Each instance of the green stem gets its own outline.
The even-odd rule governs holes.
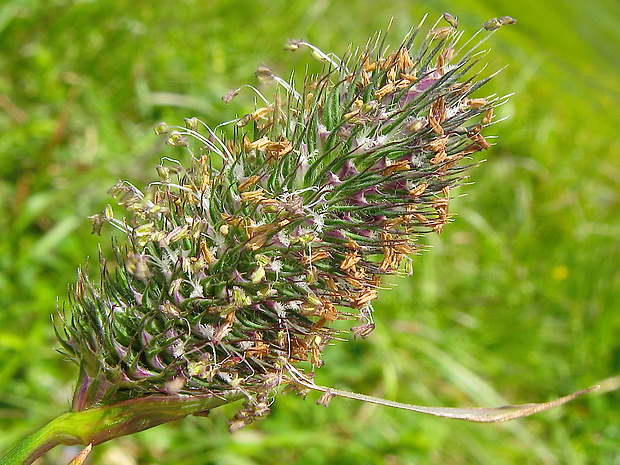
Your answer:
[[[239,392],[234,392],[221,397],[211,396],[153,396],[129,400],[115,404],[81,411],[64,413],[25,439],[0,460],[0,465],[29,465],[37,458],[57,445],[98,444],[119,437],[132,434],[168,422],[181,419],[191,414],[197,414],[237,400],[243,396]]]

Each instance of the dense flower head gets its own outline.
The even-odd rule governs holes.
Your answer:
[[[95,284],[83,270],[70,295],[70,308],[58,333],[66,353],[82,367],[74,399],[74,410],[150,394],[215,395],[239,390],[248,400],[231,424],[233,430],[268,412],[268,394],[282,384],[302,389],[296,381],[300,363],[310,371],[322,365],[321,353],[340,333],[331,326],[337,320],[352,320],[353,337],[368,337],[374,328],[372,304],[388,275],[411,271],[411,256],[419,251],[418,237],[425,232],[441,232],[449,218],[449,203],[472,160],[471,155],[490,146],[482,131],[492,123],[493,110],[504,98],[477,96],[477,91],[489,78],[478,80],[472,70],[480,56],[475,47],[455,49],[461,36],[453,16],[443,15],[448,26],[432,28],[418,47],[413,45],[421,27],[413,30],[392,53],[379,35],[363,51],[338,59],[303,41],[288,41],[287,50],[307,47],[324,66],[321,74],[306,77],[300,91],[262,66],[257,72],[259,80],[277,85],[273,100],[258,94],[265,104],[232,122],[233,131],[212,130],[196,118],[186,118],[184,127],[155,126],[170,145],[188,151],[189,164],[164,157],[157,169],[158,180],[141,190],[122,180],[109,191],[127,211],[127,218],[115,219],[111,207],[92,217],[95,233],[107,222],[126,234],[126,242],[115,246],[114,267],[101,258],[101,281]],[[503,18],[479,31],[487,34],[510,21]],[[224,97],[227,102],[239,93],[238,89]]]

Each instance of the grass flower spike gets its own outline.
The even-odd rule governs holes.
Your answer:
[[[300,87],[275,75],[265,65],[256,72],[261,83],[273,83],[274,97],[269,99],[252,86],[262,104],[252,112],[212,130],[197,118],[187,118],[183,126],[156,125],[155,131],[180,152],[176,160],[165,156],[157,169],[157,179],[142,190],[122,180],[109,191],[126,213],[117,219],[110,207],[91,217],[95,234],[109,223],[126,237],[115,246],[114,258],[100,258],[100,280],[96,282],[82,269],[57,329],[63,352],[81,368],[71,414],[105,411],[118,420],[110,430],[72,435],[73,443],[96,443],[243,398],[243,406],[230,422],[231,431],[265,417],[278,387],[304,394],[310,390],[324,392],[319,402],[326,405],[333,396],[349,397],[442,416],[479,421],[498,421],[526,415],[572,399],[573,395],[554,403],[497,409],[446,409],[404,405],[315,385],[314,368],[323,365],[322,354],[328,345],[346,336],[332,326],[338,320],[349,320],[353,337],[367,338],[374,329],[373,304],[387,276],[412,271],[411,257],[422,249],[418,241],[423,233],[440,233],[450,219],[449,202],[475,161],[473,155],[492,146],[486,129],[494,123],[494,111],[507,97],[481,96],[480,89],[491,77],[479,78],[480,45],[501,26],[515,21],[508,17],[491,20],[465,44],[455,18],[447,14],[422,38],[420,27],[412,30],[392,52],[379,34],[363,50],[338,58],[300,40],[289,40],[286,50],[306,49],[323,64],[319,75],[305,77]],[[242,88],[223,97],[228,103]]]
[[[288,41],[289,50],[307,47],[324,65],[321,75],[305,78],[301,92],[263,66],[257,73],[260,80],[278,85],[274,100],[234,121],[234,136],[228,140],[195,118],[186,119],[184,127],[169,128],[164,122],[156,126],[156,133],[166,133],[167,143],[188,152],[189,165],[167,158],[157,168],[159,179],[142,191],[122,180],[109,191],[130,216],[116,220],[109,208],[92,218],[96,233],[106,221],[122,231],[127,240],[117,248],[114,268],[101,259],[101,283],[94,284],[84,271],[71,295],[70,311],[61,339],[66,353],[80,365],[81,377],[73,403],[76,410],[152,394],[217,395],[242,389],[250,406],[243,419],[265,415],[267,395],[280,384],[297,384],[290,368],[309,360],[314,368],[322,365],[321,352],[339,334],[329,326],[336,320],[351,319],[354,337],[367,337],[374,327],[372,301],[377,298],[384,277],[409,266],[421,232],[440,232],[449,218],[449,199],[471,162],[471,155],[490,146],[481,132],[491,123],[493,108],[504,99],[473,97],[486,81],[467,76],[477,60],[472,49],[459,58],[454,51],[460,35],[452,24],[431,30],[418,50],[412,44],[419,30],[414,30],[393,53],[386,53],[380,37],[360,53],[339,60],[302,41]]]

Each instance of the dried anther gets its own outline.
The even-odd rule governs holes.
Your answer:
[[[458,26],[458,22],[456,18],[449,13],[444,13],[443,16],[444,20],[446,20],[453,28],[457,28]]]

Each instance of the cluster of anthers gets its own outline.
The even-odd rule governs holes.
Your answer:
[[[160,179],[141,190],[122,180],[109,191],[128,212],[128,218],[116,219],[110,206],[92,218],[96,234],[106,222],[124,233],[127,242],[115,247],[114,267],[101,258],[101,281],[95,284],[82,270],[58,335],[66,353],[82,367],[73,405],[75,411],[157,393],[171,395],[221,395],[236,391],[247,397],[243,408],[230,423],[233,430],[269,413],[270,394],[281,384],[299,392],[309,389],[324,390],[323,404],[336,392],[314,385],[313,370],[322,365],[321,352],[340,333],[331,326],[337,320],[358,320],[351,330],[355,337],[366,337],[374,330],[373,305],[386,275],[411,271],[411,255],[418,251],[420,233],[440,232],[449,219],[448,209],[453,190],[463,179],[473,154],[491,146],[482,133],[492,122],[494,108],[506,98],[473,96],[491,77],[478,80],[472,69],[485,53],[477,50],[488,37],[456,47],[462,35],[453,16],[445,14],[446,28],[436,24],[417,47],[413,45],[422,25],[410,32],[397,49],[388,53],[384,36],[375,37],[363,51],[338,59],[303,41],[288,41],[287,50],[308,47],[324,67],[318,75],[305,77],[301,91],[263,66],[257,73],[260,80],[277,84],[272,101],[252,87],[265,104],[251,113],[212,129],[196,118],[185,119],[185,127],[170,128],[163,122],[154,131],[166,134],[168,144],[189,151],[189,166],[166,157],[156,169]],[[487,22],[474,38],[515,21],[506,17]],[[224,96],[228,103],[241,89]],[[224,137],[225,124],[233,128]]]

